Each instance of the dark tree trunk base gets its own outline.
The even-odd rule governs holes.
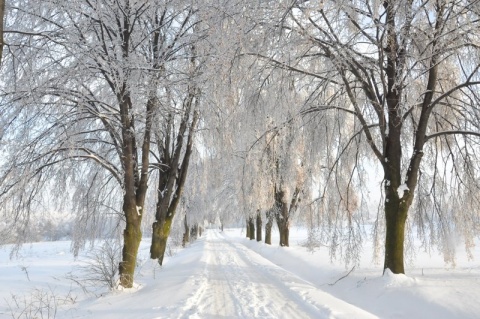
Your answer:
[[[287,224],[285,223],[281,223],[277,226],[279,226],[280,240],[279,244],[283,247],[289,247],[289,228]]]
[[[257,213],[256,222],[256,228],[257,226],[256,233],[256,239],[258,242],[262,241],[262,222],[261,213],[259,212]]]
[[[386,230],[385,251],[384,271],[388,269],[395,274],[405,274],[404,263],[404,248],[405,226],[408,210],[405,204],[396,204],[394,199],[392,205],[385,205]],[[393,201],[390,199],[389,203]]]
[[[267,221],[265,225],[265,244],[271,245],[272,244],[271,240],[271,236],[273,224],[273,215],[271,212],[267,212]]]
[[[119,265],[120,285],[125,288],[132,288],[134,280],[134,274],[136,266],[136,260],[139,246],[141,241],[142,235],[140,227],[135,225],[128,225],[124,232],[124,245],[122,251],[122,260]]]
[[[254,218],[252,217],[251,216],[248,220],[248,222],[249,236],[248,236],[250,240],[255,240],[255,227]]]
[[[154,222],[153,226],[152,239],[152,243],[150,249],[150,255],[151,259],[158,259],[158,263],[163,266],[163,261],[166,249],[168,237],[170,233],[170,229],[172,221],[172,219],[167,219],[162,226],[159,222]]]

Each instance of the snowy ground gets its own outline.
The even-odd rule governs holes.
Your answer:
[[[185,249],[181,249],[172,257],[167,258],[163,267],[148,259],[149,239],[142,242],[136,281],[139,287],[125,291],[84,293],[77,284],[67,278],[75,274],[83,259],[74,260],[69,252],[70,242],[37,243],[23,247],[17,258],[10,260],[8,248],[0,250],[0,318],[144,318],[398,318],[480,318],[480,281],[479,252],[476,260],[470,262],[460,255],[455,269],[445,267],[440,256],[418,255],[415,265],[407,269],[408,276],[388,274],[381,276],[381,266],[370,264],[371,256],[367,254],[361,264],[340,281],[350,270],[339,264],[332,264],[326,251],[320,250],[312,254],[298,244],[305,240],[305,231],[292,231],[291,248],[281,248],[247,240],[240,229],[230,229],[222,233],[216,230],[207,230],[204,236]]]

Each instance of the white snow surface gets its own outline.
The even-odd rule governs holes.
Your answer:
[[[402,199],[404,195],[405,190],[406,191],[409,191],[409,189],[406,184],[403,184],[398,187],[397,192],[399,199]]]
[[[446,267],[440,255],[417,254],[415,265],[407,266],[407,275],[395,275],[387,271],[383,276],[381,266],[372,264],[370,253],[354,268],[330,262],[326,247],[312,253],[300,245],[306,238],[306,230],[296,229],[291,230],[291,247],[277,247],[278,235],[274,236],[274,245],[270,246],[246,239],[242,229],[228,229],[222,232],[216,229],[207,229],[203,236],[189,246],[166,258],[163,268],[148,258],[149,238],[142,241],[136,275],[136,288],[112,291],[102,290],[86,294],[74,283],[66,278],[68,273],[76,270],[84,261],[84,256],[75,260],[69,252],[70,242],[44,242],[24,246],[16,258],[9,259],[9,246],[0,250],[0,318],[29,318],[26,311],[34,312],[32,305],[41,298],[44,306],[43,318],[139,318],[151,319],[166,318],[382,318],[480,318],[480,269],[478,261],[468,261],[464,255],[458,256],[456,268]],[[50,317],[45,316],[46,304],[51,308]],[[17,316],[24,310],[24,317]]]

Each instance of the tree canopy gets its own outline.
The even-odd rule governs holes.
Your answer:
[[[463,0],[313,1],[286,0],[266,1],[207,0],[199,4],[183,0],[155,1],[111,0],[43,1],[17,0],[6,4],[0,94],[0,149],[4,155],[0,161],[0,211],[5,221],[0,231],[14,236],[19,243],[28,240],[29,223],[42,211],[59,210],[75,214],[74,251],[81,249],[87,241],[123,230],[124,247],[120,267],[121,285],[132,286],[137,250],[144,231],[152,236],[151,257],[162,263],[166,245],[175,216],[225,224],[265,217],[269,226],[274,219],[281,234],[280,246],[288,246],[288,230],[293,221],[307,226],[313,239],[328,245],[332,257],[342,257],[346,263],[357,262],[364,240],[374,240],[377,254],[384,253],[384,268],[396,273],[405,273],[404,258],[411,234],[419,236],[427,249],[437,247],[449,262],[454,260],[454,237],[462,237],[468,251],[479,234],[480,48],[480,2]],[[371,190],[372,179],[379,189]]]

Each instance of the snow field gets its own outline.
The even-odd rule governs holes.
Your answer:
[[[465,256],[459,256],[456,268],[446,268],[440,256],[418,253],[415,265],[407,266],[407,276],[387,273],[382,277],[381,266],[372,264],[370,254],[365,254],[360,264],[352,270],[339,263],[331,263],[325,248],[312,253],[300,245],[306,239],[306,231],[294,228],[291,234],[291,248],[277,247],[278,237],[274,236],[272,246],[248,240],[242,229],[228,229],[223,232],[211,228],[198,240],[165,260],[163,268],[148,258],[149,238],[141,242],[135,288],[122,291],[97,290],[86,295],[80,287],[66,278],[85,262],[82,255],[76,261],[69,252],[70,242],[48,242],[26,245],[19,251],[18,258],[10,259],[8,248],[0,249],[0,318],[34,318],[35,306],[43,305],[43,318],[137,318],[141,319],[178,318],[390,318],[480,318],[480,268],[477,261],[468,261]]]

